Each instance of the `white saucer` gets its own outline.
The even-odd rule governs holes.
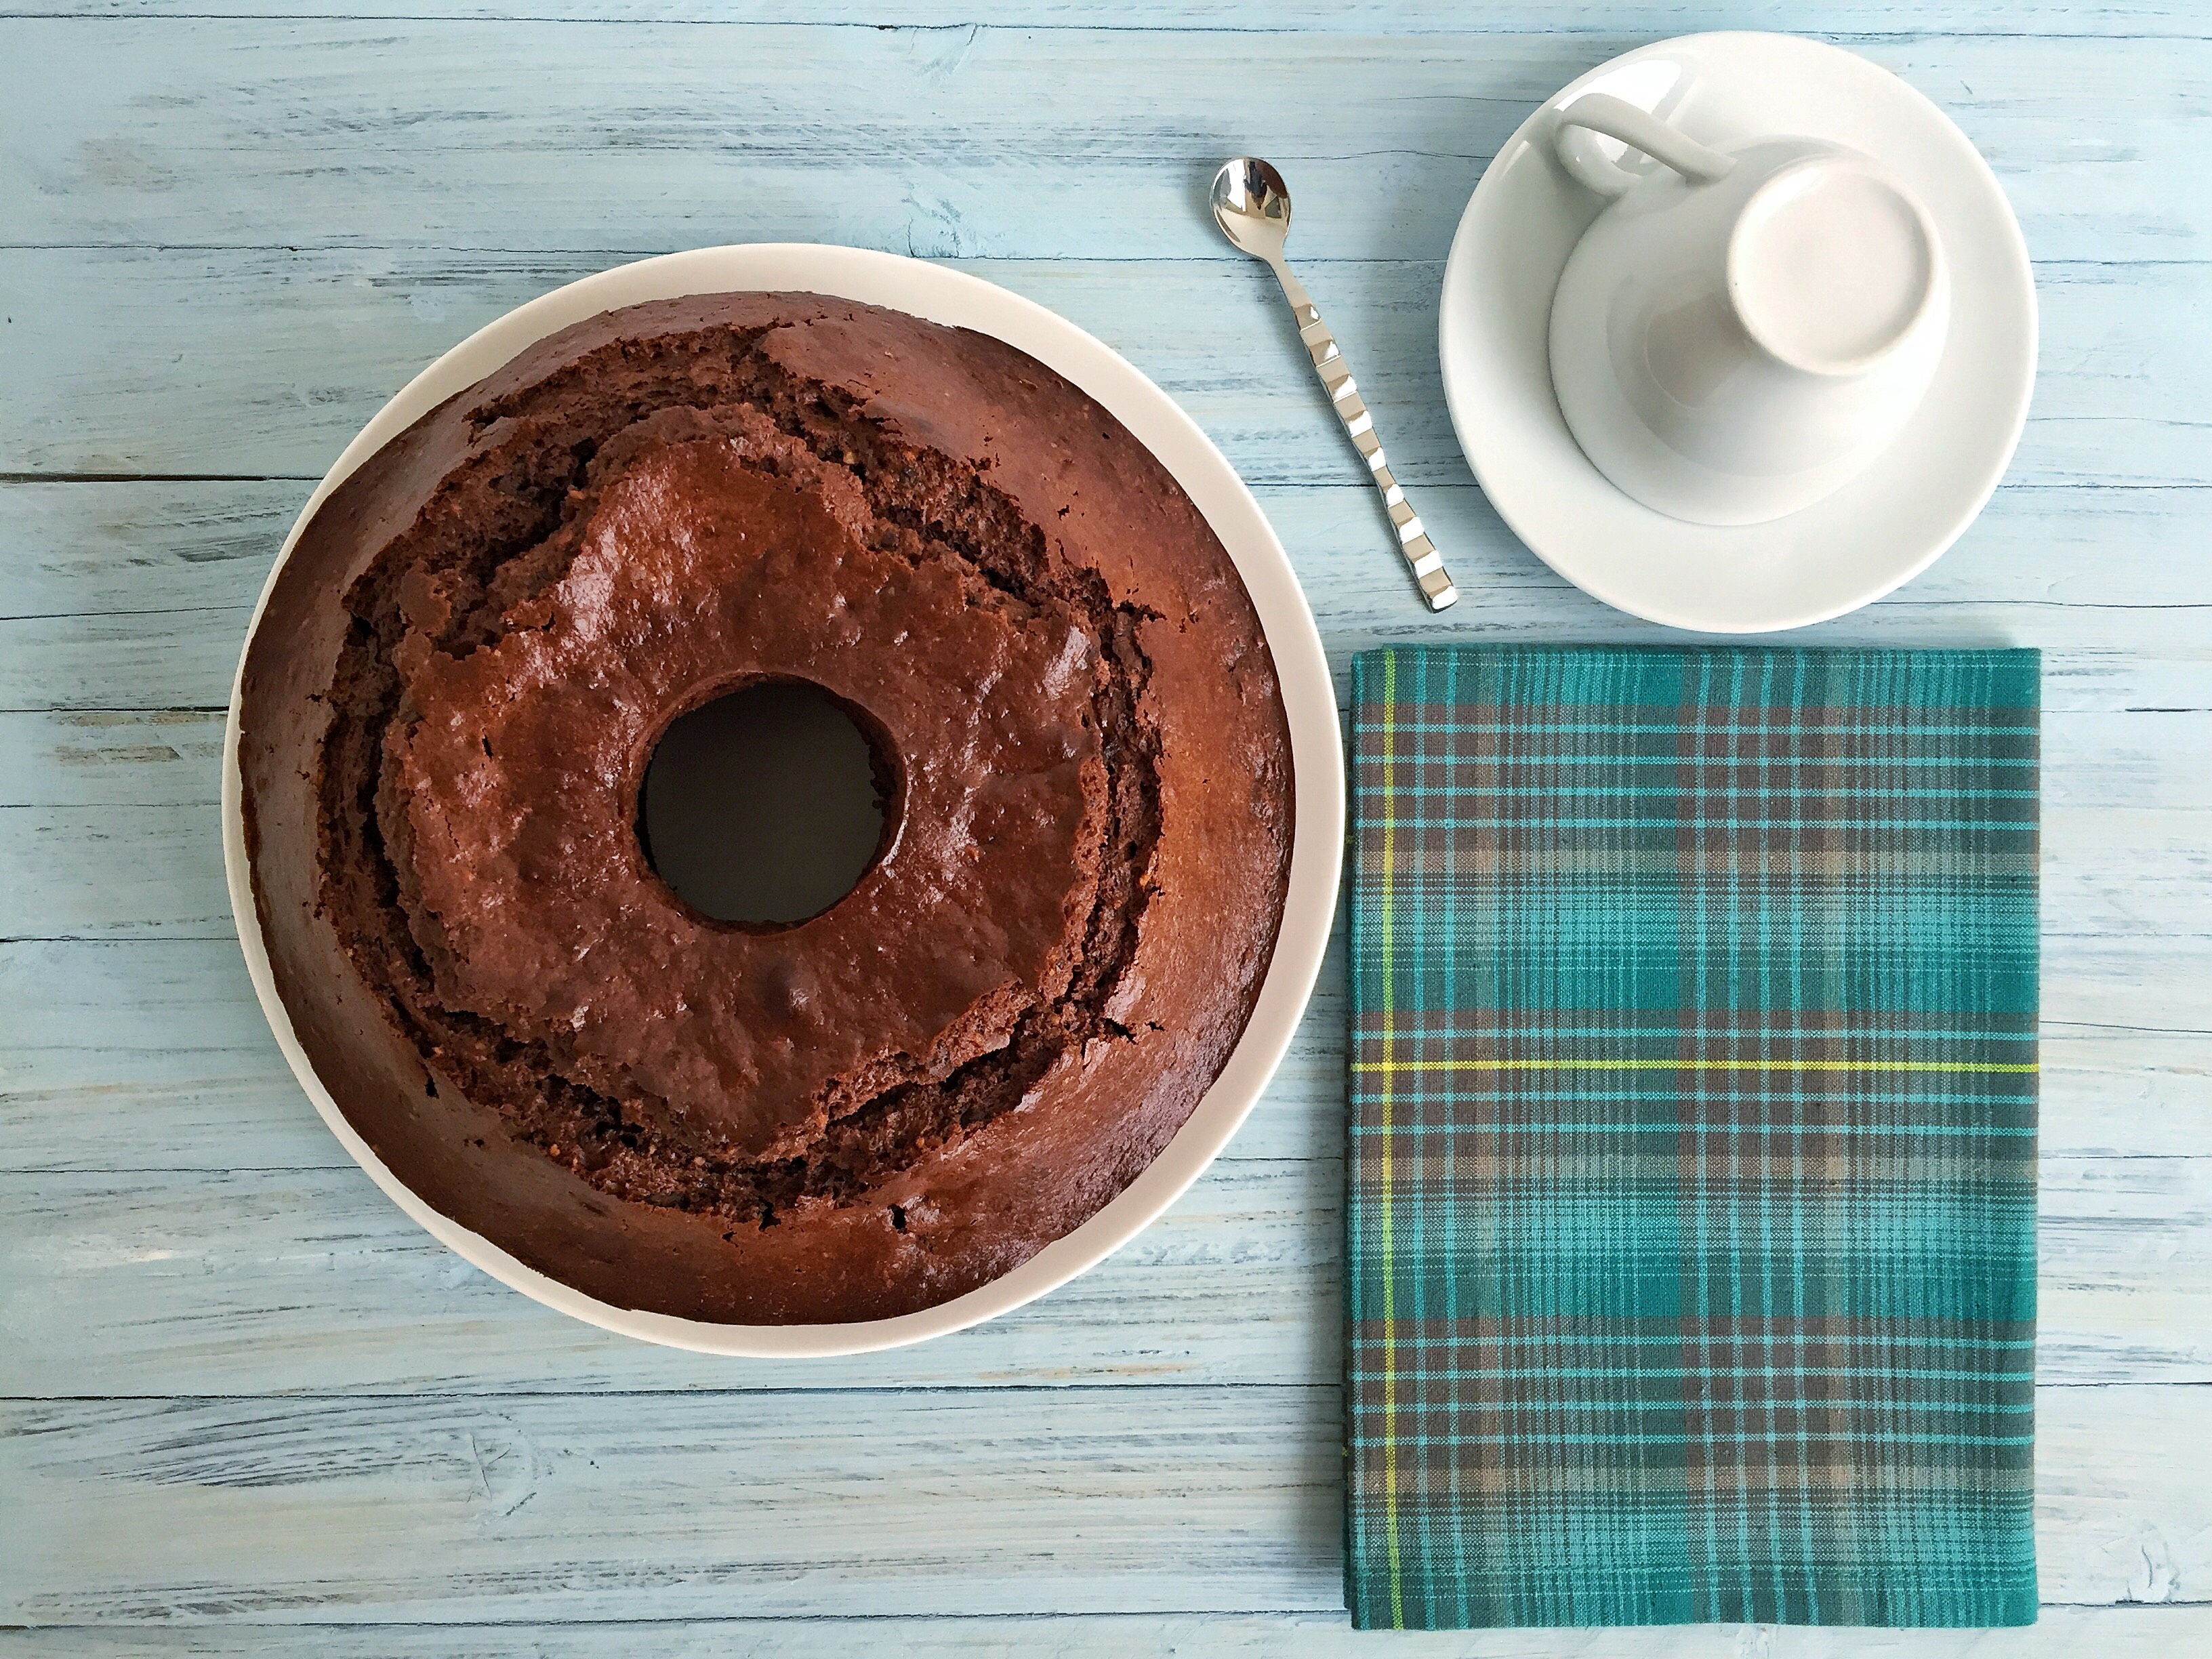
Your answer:
[[[1924,96],[1875,64],[1823,42],[1764,33],[1720,33],[1685,37],[1634,50],[1582,76],[1539,109],[1498,152],[1473,196],[1456,234],[1445,274],[1439,323],[1443,377],[1454,426],[1478,479],[1501,516],[1546,563],[1596,599],[1654,622],[1708,633],[1754,633],[1798,627],[1841,615],[1887,593],[1929,566],[1972,521],[2003,474],[2024,425],[2036,361],[2037,318],[2030,264],[2017,224],[1993,173],[1959,129]],[[1943,357],[1924,400],[1896,442],[1836,494],[1781,520],[1742,528],[1695,526],[1662,516],[1617,490],[1584,458],[1556,407],[1548,371],[1547,329],[1553,293],[1571,249],[1604,204],[1557,163],[1549,140],[1557,110],[1586,91],[1601,90],[1654,112],[1701,143],[1723,149],[1764,134],[1823,137],[1869,153],[1898,173],[1928,205],[1954,271],[1955,302]]]

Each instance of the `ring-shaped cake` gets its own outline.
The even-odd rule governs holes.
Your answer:
[[[632,307],[551,336],[387,445],[324,502],[272,586],[241,677],[240,761],[246,839],[273,979],[299,1038],[348,1121],[410,1189],[526,1263],[611,1304],[711,1321],[777,1324],[877,1319],[937,1304],[1005,1272],[1097,1211],[1157,1156],[1222,1066],[1256,997],[1281,915],[1292,822],[1287,731],[1266,645],[1233,565],[1173,479],[1092,399],[1001,342],[860,304],[802,295],[722,295]],[[869,732],[889,816],[878,859],[848,896],[795,926],[749,928],[700,916],[657,878],[638,832],[638,788],[655,738],[686,709],[758,680],[804,680],[837,698]]]

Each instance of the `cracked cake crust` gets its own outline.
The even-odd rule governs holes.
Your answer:
[[[1284,902],[1291,810],[1287,729],[1258,621],[1223,549],[1164,471],[1103,410],[1034,360],[987,337],[819,295],[732,295],[655,303],[599,317],[542,342],[388,444],[324,503],[274,587],[245,666],[240,757],[256,896],[280,996],[338,1108],[400,1179],[435,1207],[538,1269],[614,1304],[709,1320],[770,1323],[872,1319],[933,1305],[996,1277],[1092,1214],[1156,1156],[1221,1068],[1256,998]],[[653,877],[635,836],[637,791],[653,741],[681,712],[763,677],[817,683],[863,718],[891,811],[878,860],[838,905],[790,928],[744,928],[698,917]]]

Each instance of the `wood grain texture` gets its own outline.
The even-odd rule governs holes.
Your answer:
[[[519,31],[494,21],[178,20],[0,20],[0,39],[22,86],[0,168],[12,243],[659,249],[731,239],[851,241],[936,257],[1220,258],[1224,252],[1202,207],[1206,172],[1225,155],[1260,153],[1285,169],[1300,202],[1294,252],[1307,258],[1440,258],[1484,163],[1532,108],[1558,87],[1648,36],[1487,33],[1477,39],[1127,30],[715,28],[584,22]],[[2209,114],[2194,94],[2212,70],[2212,46],[2191,40],[2097,54],[2018,35],[1861,41],[1866,53],[1942,101],[2004,177],[2032,246],[2043,259],[2204,258],[2212,192],[2194,165]],[[865,108],[824,104],[823,82],[869,88]],[[2053,116],[2079,107],[2100,112],[2094,135]],[[1038,203],[1066,191],[1081,210],[1039,211]],[[70,73],[89,55],[99,76]]]
[[[0,712],[0,807],[212,805],[217,798],[223,717],[210,709]]]
[[[274,1652],[311,1652],[334,1659],[848,1659],[857,1651],[880,1651],[923,1659],[1337,1659],[1349,1652],[1380,1651],[1395,1659],[2174,1659],[2212,1648],[2212,1610],[2186,1602],[2100,1608],[2047,1607],[2033,1628],[1985,1632],[1897,1632],[1710,1626],[1647,1630],[1506,1631],[1353,1635],[1344,1613],[1200,1613],[797,1620],[727,1619],[460,1626],[165,1626],[156,1634],[104,1626],[0,1633],[0,1657],[54,1659],[252,1659]]]
[[[0,483],[0,554],[13,574],[0,601],[0,710],[42,714],[221,708],[226,702],[251,604],[308,484],[305,483]],[[1862,612],[1793,635],[1811,643],[2032,644],[2045,650],[2045,708],[2054,714],[2212,709],[2212,564],[2201,558],[2202,517],[2212,496],[2198,489],[2081,489],[2007,486],[1945,559],[1899,594]],[[1312,601],[1340,680],[1353,652],[1404,636],[1406,592],[1371,495],[1353,475],[1349,451],[1338,440],[1315,466],[1342,483],[1261,486],[1258,492]],[[1426,487],[1420,507],[1473,601],[1424,624],[1426,635],[1442,639],[1647,640],[1659,631],[1588,599],[1529,556],[1471,484]],[[130,549],[131,568],[86,562],[82,550],[96,536]],[[1310,409],[1311,435],[1328,436],[1326,410]],[[164,604],[179,588],[192,598],[182,609]],[[2157,744],[2159,754],[2186,755],[2186,746]]]
[[[1067,0],[744,0],[703,21],[666,0],[48,0],[0,10],[0,1653],[394,1655],[1325,1654],[1351,1644],[1338,1605],[1337,1343],[1343,1020],[1340,942],[1284,1070],[1225,1157],[1165,1219],[1096,1272],[1003,1322],[905,1353],[805,1367],[706,1360],[614,1340],[501,1289],[418,1234],[345,1159],[282,1066],[230,940],[214,825],[221,713],[252,595],[310,483],[390,392],[457,338],[526,297],[624,258],[720,240],[837,240],[948,258],[1065,313],[1166,385],[1256,484],[1313,603],[1333,659],[1395,639],[1645,641],[1665,635],[1588,601],[1527,555],[1473,489],[1443,415],[1433,344],[1441,260],[1463,199],[1494,147],[1555,86],[1631,43],[1707,26],[1784,27],[1844,38],[1950,109],[1999,171],[2038,258],[2045,353],[2032,422],[2008,485],[1957,549],[1907,590],[1805,641],[2041,646],[2047,675],[2039,1544],[2047,1614],[2033,1631],[1505,1632],[1364,1643],[1408,1654],[1538,1656],[2168,1655],[2212,1645],[2212,602],[2208,447],[2212,16],[2178,0],[1759,0],[1747,7],[1554,0],[1131,0],[1107,18]],[[1253,149],[1285,166],[1299,191],[1298,255],[1470,599],[1437,623],[1416,610],[1264,276],[1217,243],[1198,194],[1218,155]]]
[[[2130,756],[2107,749],[2115,736],[2136,737],[2138,723],[2109,713],[2054,714],[2046,722],[2046,762],[2063,781],[2066,796],[2046,802],[2044,817],[2045,942],[2135,935],[2151,941],[2212,933],[2212,789],[2206,787],[2212,715],[2194,712],[2171,714],[2157,724],[2182,752]],[[233,934],[216,810],[210,802],[136,805],[108,803],[0,806],[0,943],[147,939],[228,940]],[[78,781],[50,759],[51,750],[24,767],[23,792],[53,793]],[[2163,1014],[2188,1019],[2212,1010],[2160,995],[2153,1005]],[[2076,962],[2061,947],[2051,964],[2063,988]],[[166,769],[174,743],[150,748],[149,769]]]
[[[13,1500],[0,1522],[9,1561],[0,1617],[26,1623],[294,1617],[404,1621],[556,1620],[584,1603],[602,1619],[804,1614],[830,1603],[844,1615],[1218,1610],[1326,1611],[1340,1606],[1340,1405],[1327,1386],[674,1395],[73,1400],[0,1406],[0,1479]],[[2038,1551],[2044,1600],[2085,1606],[2212,1595],[2212,1491],[2174,1450],[2212,1434],[2212,1389],[2118,1386],[2042,1390],[2038,1402]]]
[[[346,1161],[295,1085],[264,1025],[234,944],[226,940],[112,942],[92,940],[0,945],[0,1001],[24,1036],[11,1044],[0,1073],[0,1166],[15,1171],[334,1168]],[[2212,1118],[2212,1071],[2206,1066],[2212,951],[2202,939],[2149,938],[2081,945],[2082,981],[2045,977],[2042,1143],[2046,1154],[2131,1158],[2203,1154]],[[1273,1084],[1223,1156],[1227,1158],[1331,1156],[1340,1146],[1344,1093],[1341,942],[1325,958],[1319,988]]]
[[[1419,35],[1625,33],[1650,39],[1717,28],[1755,28],[1873,39],[1936,33],[2006,37],[2045,35],[2200,40],[2205,35],[2202,15],[2185,0],[2022,0],[2000,6],[1985,0],[1747,0],[1729,6],[1705,0],[1630,0],[1599,9],[1572,0],[1121,0],[1109,11],[1080,0],[736,0],[708,9],[676,0],[328,0],[321,5],[285,0],[18,0],[0,15],[15,17],[102,18],[493,19],[519,21],[660,22],[718,27],[793,24],[954,33],[989,29],[1097,29]]]
[[[1103,1266],[1012,1316],[915,1350],[822,1365],[701,1360],[605,1335],[508,1291],[428,1238],[355,1170],[0,1174],[0,1254],[15,1270],[0,1286],[0,1398],[69,1396],[96,1376],[103,1394],[211,1395],[297,1393],[708,1390],[1036,1386],[1109,1382],[1331,1384],[1338,1375],[1342,1168],[1336,1156],[1289,1159],[1224,1158],[1166,1216]],[[2052,1387],[2124,1381],[2212,1382],[2212,1160],[2191,1157],[2112,1158],[2047,1156],[2043,1168],[2038,1376]]]
[[[0,474],[320,476],[375,409],[422,365],[481,325],[541,292],[630,256],[610,252],[524,255],[391,250],[0,248],[1,369],[11,383],[52,386],[50,398],[0,403]],[[1300,377],[1296,335],[1265,270],[1251,262],[1036,259],[951,261],[1060,312],[1121,350],[1178,399],[1255,486],[1346,479],[1346,450],[1313,376]],[[2212,340],[2195,320],[2212,268],[2191,263],[2048,262],[2038,268],[2043,356],[2026,434],[2008,477],[2015,485],[2205,486],[2212,480],[2201,414],[2212,393]],[[1441,262],[1309,260],[1300,269],[1389,424],[1391,458],[1407,483],[1462,484],[1468,476],[1444,408],[1435,344]]]

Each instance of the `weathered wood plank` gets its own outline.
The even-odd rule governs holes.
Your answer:
[[[0,191],[18,204],[7,235],[15,244],[359,245],[521,249],[659,248],[730,240],[831,240],[962,258],[1220,258],[1198,193],[1222,155],[1255,151],[1283,166],[1299,193],[1302,247],[1310,258],[1439,258],[1485,162],[1537,103],[1583,71],[1650,36],[1605,18],[1606,33],[1409,37],[1077,30],[696,27],[591,21],[517,31],[497,21],[22,19],[0,21],[19,79],[0,153]],[[2196,40],[2084,41],[1919,36],[1856,43],[1947,106],[2003,175],[2033,246],[2044,258],[2203,258],[2212,219],[2212,189],[2198,177],[2212,46]],[[866,87],[861,100],[824,99],[824,85]],[[2077,117],[2087,107],[2110,139],[2088,140]],[[1074,191],[1082,212],[1047,208]]]
[[[1342,1166],[1335,1158],[1224,1160],[1162,1219],[1102,1267],[1008,1318],[917,1349],[817,1364],[704,1360],[609,1336],[543,1309],[476,1271],[425,1235],[352,1170],[143,1175],[0,1175],[0,1255],[12,1268],[0,1285],[0,1398],[320,1393],[703,1390],[1142,1383],[1333,1384],[1338,1375]],[[2041,1186],[2039,1378],[2054,1385],[2124,1381],[2212,1382],[2212,1157],[2085,1158],[2047,1158]]]
[[[605,252],[516,254],[349,249],[172,249],[0,247],[0,368],[10,383],[52,387],[49,396],[0,402],[0,473],[319,476],[391,392],[465,334],[527,298],[624,258]],[[1049,307],[1115,346],[1177,398],[1254,484],[1343,483],[1351,463],[1266,272],[1248,261],[1127,263],[1032,259],[951,261]],[[2198,416],[2212,391],[2212,335],[2193,322],[2207,278],[2199,264],[2080,263],[2041,265],[2042,368],[2027,434],[2010,474],[2014,483],[2206,484],[2212,477]],[[1303,269],[1388,425],[1392,456],[1408,482],[1463,483],[1468,477],[1443,404],[1435,340],[1440,263],[1314,259]],[[667,245],[740,234],[725,224]]]
[[[453,1626],[163,1626],[153,1632],[107,1626],[0,1631],[0,1656],[47,1659],[257,1659],[264,1655],[308,1651],[331,1659],[844,1659],[867,1650],[925,1659],[1335,1659],[1358,1648],[1383,1647],[1395,1659],[2165,1659],[2212,1650],[2212,1608],[2179,1606],[2045,1607],[2036,1626],[1995,1631],[1883,1631],[1698,1626],[1644,1629],[1492,1631],[1354,1636],[1345,1614],[1267,1613],[764,1620]]]
[[[46,1055],[37,1070],[10,1068],[0,1075],[0,1166],[25,1170],[223,1170],[350,1167],[301,1096],[256,1018],[238,969],[238,1046],[180,1054],[167,1066],[144,1052],[95,1045],[80,1056]],[[2206,1030],[2047,1018],[2044,1038],[2045,1152],[2087,1156],[2190,1155],[2203,1152],[2212,1108]],[[1341,963],[1328,967],[1297,1038],[1270,1090],[1224,1155],[1227,1158],[1331,1156],[1340,1147],[1343,1110]],[[146,998],[161,1026],[169,1025],[159,975],[145,974]],[[76,1013],[86,1023],[114,1021],[120,1000]],[[234,971],[227,954],[213,948],[204,970],[219,977]]]
[[[224,705],[252,600],[307,485],[216,483],[0,484],[0,711],[189,710]],[[2046,708],[2064,714],[2137,708],[2212,708],[2212,567],[2199,556],[2207,493],[2193,489],[2075,489],[2007,487],[1944,560],[1887,602],[1790,638],[1806,642],[1935,645],[2008,641],[2045,647]],[[1350,484],[1262,486],[1260,497],[1291,556],[1340,673],[1356,650],[1404,638],[1620,641],[1668,637],[1580,593],[1532,557],[1469,483],[1424,489],[1421,508],[1450,556],[1467,600],[1440,617],[1421,613],[1393,561],[1369,490]],[[94,752],[159,749],[152,741],[117,736],[104,751],[82,734],[101,727],[46,726],[76,765]],[[166,609],[164,594],[189,583],[198,608]],[[21,799],[21,785],[0,771],[0,799]]]
[[[228,940],[234,931],[222,866],[219,817],[212,805],[0,807],[0,939],[16,941],[147,939]],[[2177,793],[2201,780],[2208,750],[2201,746],[2106,767],[2094,755],[2067,766],[2046,762],[2063,781],[2067,798],[2045,805],[2044,925],[2045,937],[2139,933],[2151,937],[2212,936],[2212,792],[2201,793],[2183,809],[2132,807],[2100,790]],[[2133,716],[2135,724],[2166,726],[2166,742],[2212,744],[2212,716]],[[2131,717],[2083,716],[2094,733]],[[2167,759],[2189,783],[2166,778]]]
[[[19,1406],[0,1410],[0,1478],[11,1495],[0,1620],[83,1622],[252,1616],[436,1620],[857,1612],[1117,1611],[1218,1606],[1314,1609],[1336,1607],[1339,1428],[1334,1389],[1176,1389],[929,1395],[563,1397]]]
[[[2050,1379],[2212,1381],[2204,1362],[2212,1359],[2212,1159],[2129,1157],[2094,1160],[2054,1157],[2042,1164],[2039,1218],[2038,1376]]]
[[[210,709],[226,707],[251,608],[240,606],[204,611],[123,612],[82,617],[40,617],[0,620],[0,709],[43,713],[174,708]]]
[[[234,941],[147,939],[125,943],[89,941],[0,945],[0,1001],[25,1035],[0,1060],[0,1168],[26,1170],[333,1167],[345,1161],[292,1083],[260,1017]],[[2045,949],[2044,1143],[2047,1152],[2119,1155],[2203,1152],[2212,1114],[2212,1068],[2205,1061],[2212,1026],[2212,940],[2136,934],[2114,938],[2052,935]],[[1341,938],[1333,942],[1312,1003],[1273,1085],[1226,1153],[1229,1158],[1328,1157],[1340,1146],[1343,1101]]]
[[[0,714],[0,807],[210,805],[217,799],[223,716],[206,708],[18,712]]]
[[[1340,1607],[1340,1407],[1335,1389],[1271,1387],[830,1394],[17,1402],[0,1410],[0,1480],[10,1495],[0,1569],[0,1620],[71,1624],[300,1617],[341,1621],[731,1617],[734,1614],[1133,1612],[1200,1607],[1322,1611]],[[2074,1605],[2203,1597],[2212,1546],[2212,1389],[2120,1385],[2039,1393],[2039,1560],[2045,1601]]]
[[[143,715],[40,712],[0,717],[0,938],[229,938],[231,926],[215,813],[221,726],[215,714],[156,710]],[[2128,714],[2064,708],[2095,655],[2055,651],[2044,747],[2046,933],[2212,933],[2212,840],[2202,814],[2212,811],[2212,710]],[[1916,597],[1881,605],[1860,625],[1869,638],[1927,643],[1976,638],[1975,611],[2015,622],[1996,636],[2014,640],[2108,628],[2119,647],[2202,649],[2199,611],[2187,605],[1964,605]],[[1309,568],[1342,566],[1335,580],[1316,585],[1318,606],[1340,675],[1360,635],[1340,620],[1358,605],[1376,616],[1375,638],[1403,637],[1386,625],[1411,603],[1380,552],[1357,548],[1368,503],[1334,492],[1309,492],[1274,503]],[[2062,538],[2009,557],[2011,550],[1978,544],[1974,552],[2061,579],[2079,553]],[[1434,630],[1486,640],[1542,631],[1539,616],[1515,626],[1497,605]],[[91,701],[122,700],[138,685],[92,681],[83,691]],[[2178,551],[2153,543],[2136,574],[2146,592],[2158,581],[2149,561]],[[240,584],[258,579],[260,559],[235,562]],[[46,493],[100,492],[102,487],[47,486]],[[210,679],[199,692],[219,696],[224,684]],[[21,689],[51,680],[33,669]],[[2202,689],[2212,695],[2212,664]]]
[[[1110,14],[1115,28],[1383,34],[1623,33],[1656,38],[1718,27],[1759,28],[1856,38],[1921,34],[2206,37],[2203,15],[2179,0],[2108,0],[2087,5],[2068,0],[1952,0],[1919,6],[1896,0],[1756,0],[1722,8],[1698,0],[1633,0],[1598,9],[1571,0],[1488,0],[1476,8],[1449,0],[1124,0]],[[678,0],[38,0],[14,6],[9,15],[87,18],[191,17],[455,19],[633,23],[800,24],[954,31],[973,28],[1096,28],[1103,20],[1098,8],[1074,0],[749,0],[714,7],[711,19]]]
[[[293,479],[78,483],[0,483],[0,618],[19,619],[154,611],[180,612],[247,607],[312,486]]]
[[[220,817],[213,805],[156,807],[16,807],[0,809],[0,939],[179,937],[218,939],[234,933],[223,873]]]
[[[23,711],[0,714],[0,807],[190,807],[216,801],[222,719],[217,709],[151,709],[137,711]],[[2212,711],[2124,712],[2060,710],[2048,714],[2045,735],[2044,789],[2048,805],[2192,811],[2212,805]]]
[[[131,481],[0,482],[0,621],[248,608],[312,485],[304,478]],[[1881,623],[1885,636],[1902,628],[2016,626],[2034,631],[2030,611],[2067,610],[2069,630],[2102,612],[2212,608],[2212,566],[2197,557],[2212,495],[2199,488],[2052,487],[2012,482],[2000,490],[1952,553],[1858,623]],[[1346,638],[1423,619],[1389,554],[1371,493],[1357,476],[1324,470],[1307,479],[1255,488],[1303,577],[1326,635]],[[1551,574],[1521,546],[1464,475],[1425,487],[1423,509],[1466,549],[1468,606],[1425,621],[1429,627],[1591,629],[1619,616]],[[1909,621],[1904,608],[1948,613]],[[1650,632],[1630,618],[1617,625]]]
[[[1224,1163],[1109,1262],[1005,1320],[911,1350],[823,1364],[722,1361],[653,1349],[551,1313],[496,1284],[428,1238],[356,1172],[330,1170],[201,1176],[0,1176],[0,1257],[14,1265],[0,1288],[0,1397],[134,1395],[789,1389],[1135,1382],[1333,1382],[1337,1374],[1341,1166],[1334,1160]],[[2127,1271],[2116,1252],[2104,1249],[2084,1279]],[[2145,1373],[2182,1375],[2182,1365],[2150,1364]]]

